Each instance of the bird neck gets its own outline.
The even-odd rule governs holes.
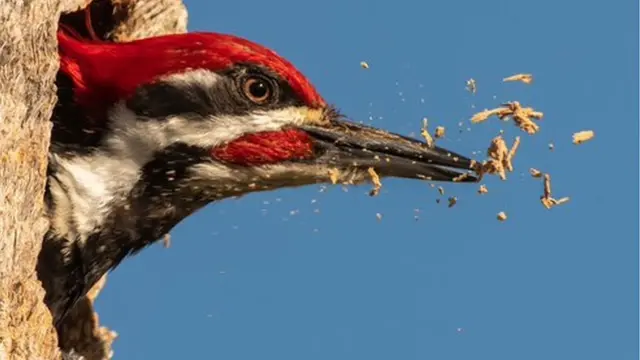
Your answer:
[[[167,176],[167,172],[176,170],[155,166],[152,172],[139,168],[123,159],[103,157],[97,153],[90,156],[78,156],[71,158],[64,158],[53,155],[50,159],[46,196],[47,209],[51,223],[49,230],[45,237],[38,264],[38,273],[47,293],[45,300],[57,320],[61,319],[71,308],[76,301],[86,294],[101,277],[120,263],[124,258],[141,250],[159,239],[183,219],[208,203],[209,199],[197,194],[188,194],[187,189]]]

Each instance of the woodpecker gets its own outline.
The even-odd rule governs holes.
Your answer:
[[[46,292],[45,300],[57,325],[77,301],[106,273],[128,256],[135,254],[167,233],[181,220],[210,203],[255,192],[329,182],[329,170],[339,169],[339,182],[361,183],[369,180],[368,168],[373,167],[381,177],[394,177],[448,182],[474,169],[469,158],[438,147],[430,147],[418,140],[349,121],[323,99],[306,77],[289,62],[270,49],[236,36],[216,33],[192,33],[162,36],[120,43],[84,39],[62,30],[58,33],[60,65],[57,81],[59,101],[54,110],[45,202],[51,225],[44,239],[37,270]],[[478,180],[472,174],[462,181]]]

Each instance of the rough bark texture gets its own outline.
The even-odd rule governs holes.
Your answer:
[[[62,356],[48,310],[43,302],[44,292],[35,274],[35,264],[48,223],[43,215],[43,196],[50,132],[50,116],[56,100],[54,80],[58,67],[58,61],[55,35],[60,14],[79,10],[87,4],[88,0],[2,0],[0,4],[0,360],[23,360],[58,359]],[[121,41],[169,33],[186,32],[187,12],[180,0],[101,0],[91,4],[94,27],[102,26],[102,36]],[[104,278],[91,292],[90,296],[76,307],[65,325],[72,330],[60,342],[65,350],[73,349],[76,354],[88,360],[111,358],[111,344],[116,334],[98,325],[98,316],[93,312],[93,301],[104,284]]]

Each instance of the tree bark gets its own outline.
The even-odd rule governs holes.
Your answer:
[[[44,292],[35,273],[36,261],[48,223],[44,216],[43,199],[51,125],[49,120],[56,101],[55,80],[58,64],[56,33],[61,15],[79,10],[91,2],[86,0],[5,0],[0,3],[0,360],[37,360],[60,359],[64,354],[75,353],[78,359],[95,360],[112,358],[111,343],[116,336],[114,332],[99,326],[97,314],[93,312],[93,301],[104,284],[104,279],[94,287],[88,297],[75,308],[65,325],[70,329],[77,329],[59,341],[64,351],[59,350],[57,335],[49,312],[43,302]],[[94,27],[101,26],[104,30],[101,36],[116,41],[127,41],[138,38],[186,31],[187,13],[181,0],[97,0],[90,4]]]

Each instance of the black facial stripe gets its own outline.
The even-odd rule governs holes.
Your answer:
[[[234,92],[230,81],[221,79],[211,88],[207,89],[198,84],[189,84],[167,81],[162,81],[144,85],[138,88],[133,96],[127,102],[127,106],[138,115],[145,117],[160,119],[173,115],[190,114],[205,116],[212,114],[222,114],[239,115],[248,111],[247,104],[230,95]]]
[[[161,119],[174,115],[194,114],[200,117],[209,116],[229,115],[240,116],[259,109],[268,110],[292,106],[301,106],[305,103],[295,93],[287,83],[269,71],[253,65],[238,65],[230,69],[216,73],[221,77],[211,88],[206,88],[200,83],[189,84],[181,81],[164,80],[144,85],[138,88],[132,97],[128,99],[127,106],[139,116],[148,118]],[[272,100],[264,104],[256,104],[243,95],[241,79],[252,74],[265,79],[270,83],[274,92]]]

